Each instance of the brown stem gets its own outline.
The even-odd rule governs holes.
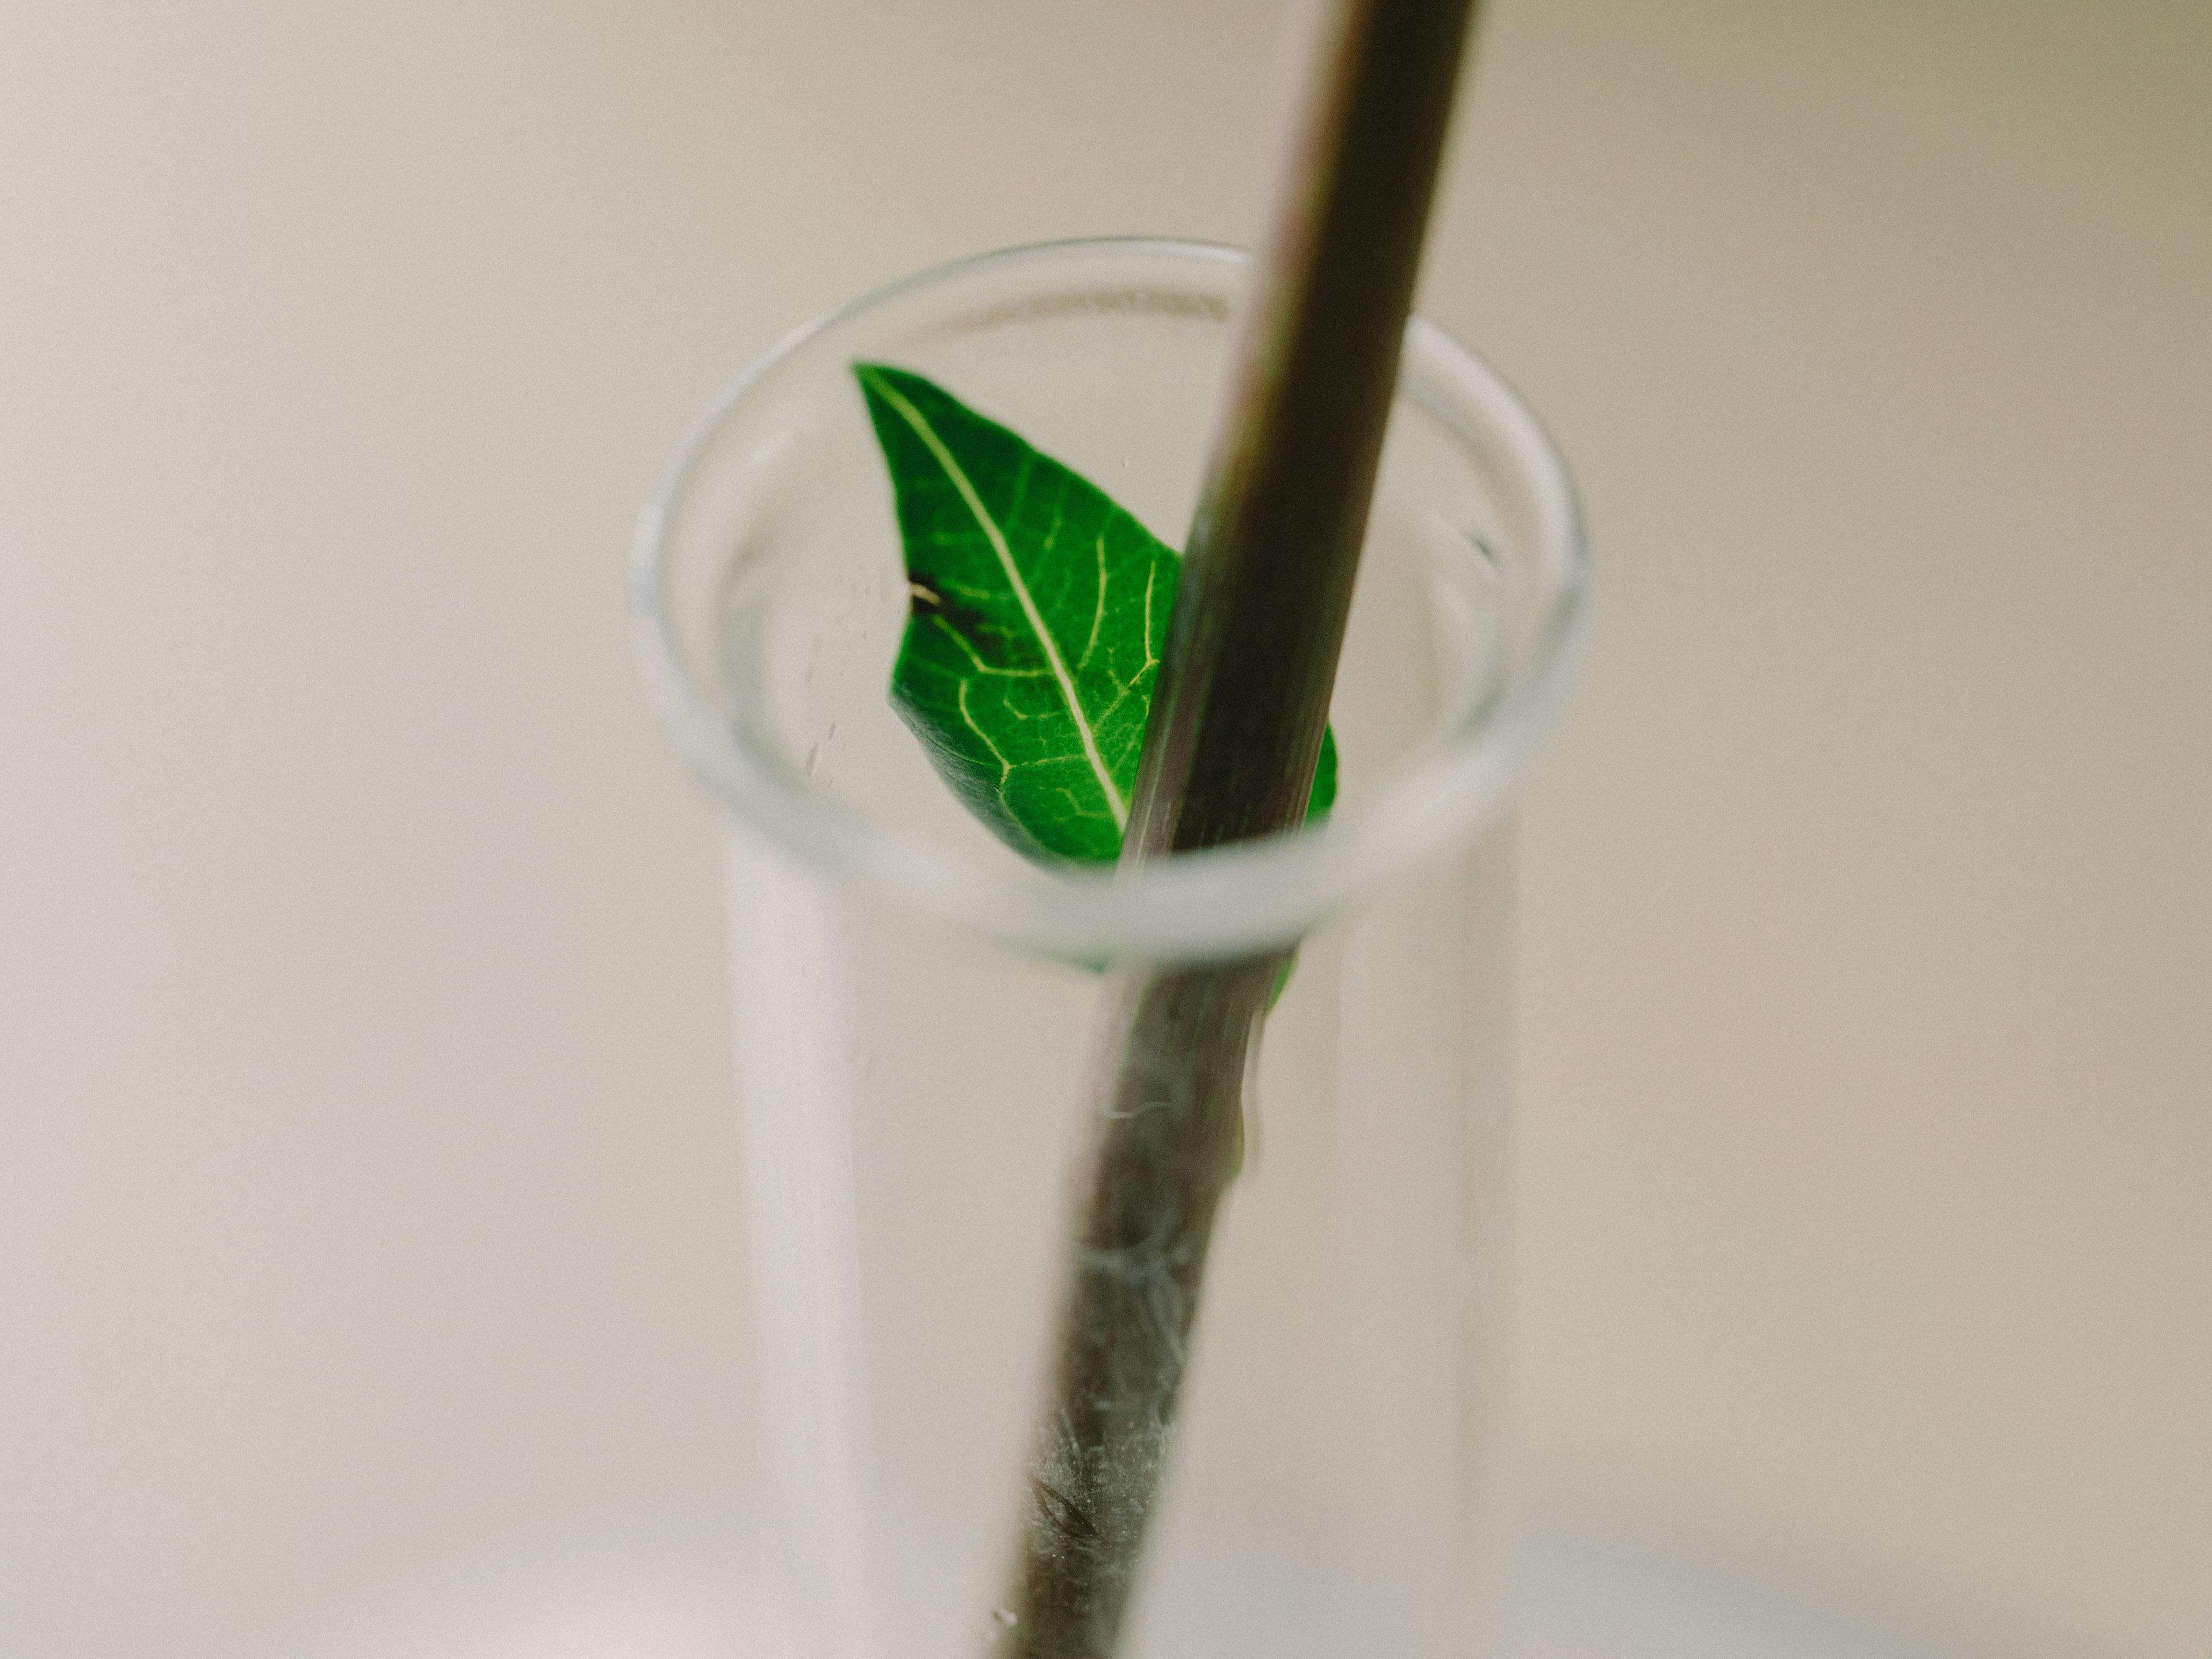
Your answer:
[[[1123,857],[1134,860],[1285,832],[1303,820],[1321,744],[1449,112],[1474,0],[1338,0],[1324,8],[1302,101],[1285,140],[1273,235],[1242,322],[1231,395],[1187,551],[1132,809]],[[1246,1065],[1285,951],[1234,963],[1128,969],[1117,980],[1094,1088],[1093,1137],[1062,1303],[1048,1404],[1037,1432],[1003,1645],[1019,1659],[1111,1659],[1168,1449],[1216,1207],[1236,1169]]]
[[[1008,1637],[1014,1651],[1039,1659],[1112,1653],[1168,1448],[1216,1206],[1237,1165],[1245,1060],[1282,955],[1240,964],[1119,975],[1110,992],[1101,1111],[1097,1112],[1049,1387],[1052,1405],[1035,1445]]]

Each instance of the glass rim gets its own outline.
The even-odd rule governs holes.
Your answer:
[[[838,326],[884,303],[981,269],[1114,257],[1175,259],[1241,270],[1250,263],[1244,250],[1214,243],[1155,237],[1101,237],[1029,244],[965,257],[884,284],[789,333],[723,390],[691,428],[638,520],[629,569],[629,634],[647,698],[684,757],[726,809],[804,866],[1018,948],[1069,959],[1222,960],[1292,942],[1326,918],[1468,846],[1500,817],[1565,712],[1587,656],[1591,577],[1580,504],[1565,463],[1534,412],[1486,362],[1424,318],[1409,322],[1399,396],[1413,366],[1449,395],[1421,406],[1456,431],[1469,432],[1452,407],[1474,410],[1484,436],[1504,450],[1529,490],[1546,562],[1561,573],[1534,634],[1533,663],[1471,715],[1444,727],[1359,799],[1297,833],[1123,866],[988,866],[955,852],[902,838],[816,793],[718,719],[685,669],[663,587],[665,532],[694,471],[725,421],[771,374]]]

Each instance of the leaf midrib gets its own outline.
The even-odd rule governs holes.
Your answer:
[[[1073,677],[1025,582],[1014,562],[1004,534],[961,466],[926,417],[898,389],[870,367],[860,366],[856,372],[904,418],[948,476],[988,540],[1028,623],[1041,644],[1118,830],[1126,830],[1127,808],[1099,749],[1095,736],[1077,696]]]

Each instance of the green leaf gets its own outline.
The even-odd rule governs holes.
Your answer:
[[[891,677],[890,700],[951,787],[1000,838],[1031,858],[1105,863],[1118,858],[1181,566],[1180,556],[1093,484],[920,375],[882,364],[853,366],[891,477],[909,586],[910,616]],[[1333,733],[1324,733],[1308,817],[1325,815],[1336,794],[1337,757]]]

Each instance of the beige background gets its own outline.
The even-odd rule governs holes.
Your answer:
[[[1261,0],[575,0],[164,5],[0,0],[0,1655],[52,1659],[291,1654],[440,1586],[567,1549],[725,1522],[742,1503],[741,1341],[709,812],[650,727],[629,676],[618,571],[631,514],[696,408],[785,326],[884,277],[985,245],[1121,229],[1248,239],[1280,17]],[[1604,573],[1599,658],[1580,713],[1525,814],[1523,1424],[1540,1523],[1762,1582],[1942,1654],[2185,1658],[2212,1643],[2212,8],[2197,0],[1496,0],[1427,271],[1426,308],[1492,356],[1548,417],[1584,484]]]

